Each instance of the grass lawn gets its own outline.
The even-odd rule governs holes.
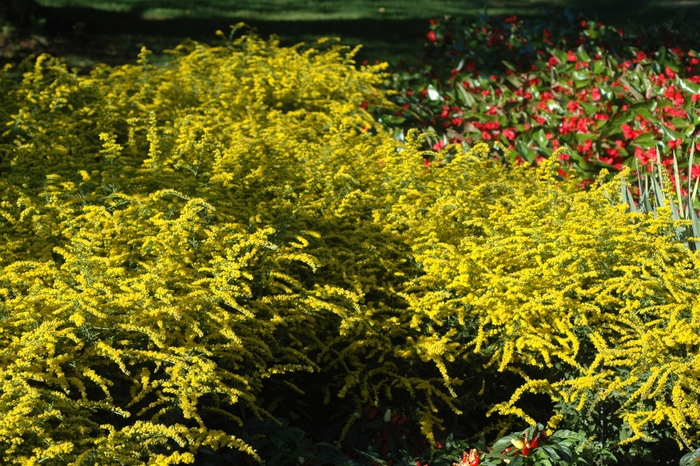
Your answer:
[[[568,5],[595,14],[607,23],[621,25],[628,21],[653,22],[697,15],[699,1],[642,0],[638,1],[570,0],[437,0],[431,1],[411,0],[173,0],[38,0],[45,23],[42,31],[49,39],[49,52],[65,57],[70,66],[89,67],[100,62],[114,65],[133,61],[143,44],[155,52],[155,59],[187,37],[207,43],[216,43],[215,30],[228,31],[230,25],[242,21],[254,27],[264,38],[275,33],[284,45],[313,41],[321,37],[340,37],[346,45],[364,44],[357,60],[386,61],[396,66],[402,61],[415,64],[414,54],[426,37],[428,19],[446,15],[465,16],[486,12],[490,15],[508,14],[533,15],[541,13],[543,9],[561,9]]]

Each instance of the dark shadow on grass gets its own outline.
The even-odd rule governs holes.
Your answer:
[[[75,53],[85,53],[110,63],[115,59],[134,62],[141,45],[145,45],[157,53],[174,46],[187,38],[206,43],[222,43],[215,33],[218,29],[228,35],[231,26],[240,20],[216,18],[178,18],[158,20],[146,19],[142,17],[143,10],[150,7],[144,6],[128,13],[111,12],[84,8],[42,8],[47,20],[45,30],[48,35],[57,38],[66,44],[66,50]],[[365,49],[358,58],[371,60],[388,59],[399,56],[404,57],[412,55],[424,39],[428,24],[426,20],[352,20],[308,21],[268,21],[242,20],[248,25],[255,29],[262,38],[278,35],[283,46],[312,41],[320,37],[340,37],[343,43],[350,45],[365,44]],[[110,54],[109,45],[114,50]]]
[[[160,20],[143,18],[146,11],[165,6],[162,1],[139,2],[128,13],[71,7],[57,8],[41,7],[41,14],[47,19],[45,30],[50,37],[57,37],[57,43],[64,43],[65,52],[89,55],[93,60],[112,64],[134,62],[141,46],[145,45],[157,54],[176,45],[187,38],[207,43],[217,43],[216,30],[229,34],[229,26],[238,22],[236,18],[194,18],[183,16]],[[425,39],[429,24],[426,19],[380,19],[301,21],[266,21],[242,19],[264,38],[274,34],[278,36],[283,46],[312,41],[320,37],[340,37],[343,43],[350,45],[364,44],[357,60],[384,61],[397,65],[402,60],[410,61]],[[700,17],[699,1],[681,5],[655,6],[649,1],[619,3],[600,0],[575,0],[570,3],[586,11],[590,17],[621,26],[628,21],[652,24],[667,20],[688,20]],[[489,2],[492,7],[528,7],[533,15],[541,12],[542,2]],[[550,8],[548,14],[556,16],[562,8]],[[616,8],[607,8],[612,2]]]

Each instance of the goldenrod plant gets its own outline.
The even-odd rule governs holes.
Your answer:
[[[289,48],[248,34],[219,48],[188,41],[175,49],[165,65],[153,66],[144,48],[134,66],[98,67],[86,76],[65,68],[59,60],[43,54],[18,81],[10,68],[0,76],[4,131],[0,137],[0,319],[0,457],[5,464],[192,464],[197,452],[233,448],[259,459],[241,429],[243,411],[265,419],[309,420],[319,407],[357,406],[341,423],[339,443],[361,418],[362,406],[387,406],[389,423],[399,411],[415,419],[430,444],[450,418],[462,423],[480,403],[492,418],[479,425],[486,434],[507,433],[518,421],[536,425],[542,415],[520,402],[527,393],[537,393],[592,413],[600,402],[617,404],[614,416],[633,430],[628,442],[646,438],[648,426],[661,425],[686,447],[698,443],[698,296],[697,256],[674,235],[678,226],[668,207],[659,207],[655,218],[606,201],[604,188],[621,191],[621,177],[585,193],[576,181],[558,178],[555,156],[534,170],[521,165],[506,169],[491,158],[503,148],[480,143],[470,148],[454,145],[426,153],[424,139],[413,130],[398,142],[366,113],[367,104],[392,106],[380,89],[385,65],[354,67],[353,51],[324,43]],[[544,420],[554,430],[563,417],[552,409]]]

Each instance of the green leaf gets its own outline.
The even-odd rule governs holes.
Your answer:
[[[523,86],[523,82],[517,77],[508,75],[505,79],[510,83],[517,89]]]
[[[682,139],[682,134],[679,132],[672,130],[662,123],[658,125],[657,125],[668,138],[673,140],[678,139]]]
[[[645,118],[650,121],[658,124],[659,121],[657,117],[652,114],[652,110],[643,107],[638,109],[637,108],[637,113],[641,115]]]
[[[628,92],[638,101],[644,101],[645,99],[644,97],[638,89],[628,81],[623,78],[619,78],[620,82],[628,88]]]
[[[595,105],[584,102],[580,102],[581,105],[586,112],[588,116],[591,116],[597,113],[598,107]]]
[[[561,460],[560,456],[554,448],[550,446],[543,446],[545,447],[540,447],[549,457],[557,461]]]
[[[602,60],[596,60],[594,63],[593,70],[596,75],[599,75],[604,73],[607,69]]]
[[[687,120],[680,118],[672,118],[671,123],[678,131],[680,133],[685,129],[688,127],[689,123]]]
[[[613,93],[612,89],[611,89],[607,86],[601,86],[599,89],[601,94],[603,98],[604,99],[609,101],[612,100],[614,94]]]
[[[513,64],[505,60],[503,60],[501,61],[504,66],[510,70],[515,72],[517,70]]]
[[[458,90],[458,94],[465,105],[469,107],[473,107],[476,103],[474,96],[469,92],[467,90],[464,85],[459,81],[456,86],[457,90]]]
[[[540,148],[544,148],[545,147],[549,144],[549,140],[545,135],[544,129],[540,129],[534,133],[533,136],[533,140],[537,143]]]
[[[587,63],[589,63],[591,60],[590,56],[587,53],[583,45],[580,45],[577,50],[577,54],[579,58],[583,61]]]
[[[685,79],[679,79],[678,82],[679,87],[683,90],[692,94],[695,94],[700,93],[700,84],[697,84],[689,80]]]
[[[590,79],[586,79],[584,80],[574,80],[575,87],[578,89],[579,89],[590,86],[591,82],[591,80]]]
[[[665,61],[667,52],[666,48],[663,46],[662,45],[657,53],[657,61],[658,63],[662,63]]]
[[[536,155],[535,151],[527,147],[525,143],[520,139],[516,143],[515,147],[517,152],[527,161],[532,164],[535,159]]]
[[[642,133],[634,139],[633,143],[642,145],[649,144],[653,144],[655,141],[654,134],[650,133]]]
[[[432,84],[427,85],[428,96],[429,100],[434,101],[442,100],[442,98],[440,94]]]
[[[492,448],[494,453],[500,454],[502,452],[507,448],[512,446],[511,440],[518,437],[514,434],[510,434],[501,438],[494,443]]]
[[[626,186],[624,178],[621,181],[621,194],[622,202],[628,204],[628,211],[632,213],[637,213],[637,211],[632,195],[630,191]]]
[[[397,116],[389,115],[384,115],[382,118],[383,122],[391,124],[400,124],[407,120],[405,119],[407,118]]]
[[[682,457],[679,463],[679,466],[689,466],[694,465],[698,463],[698,458],[700,458],[700,449],[699,449],[695,451],[687,454]]]
[[[511,459],[510,463],[507,464],[510,466],[521,466],[524,464],[525,458],[521,456],[517,456],[512,459]]]
[[[567,54],[566,52],[562,50],[557,48],[553,48],[548,51],[563,63],[567,63]]]
[[[570,463],[573,455],[570,448],[564,444],[559,444],[558,447],[559,452],[558,452],[562,460],[568,464],[569,463]],[[576,443],[581,443],[580,441]]]
[[[577,81],[588,81],[590,78],[590,74],[584,71],[578,70],[572,73],[572,78]]]

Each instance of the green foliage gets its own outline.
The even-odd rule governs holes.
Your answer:
[[[561,146],[570,149],[562,157],[561,175],[580,177],[584,188],[596,179],[602,168],[619,171],[626,166],[635,169],[651,171],[650,161],[662,160],[675,184],[696,179],[700,172],[688,162],[688,155],[695,142],[695,129],[700,121],[697,101],[700,94],[700,61],[697,50],[698,31],[693,23],[679,24],[665,23],[648,27],[639,26],[619,29],[567,11],[563,14],[522,19],[515,16],[433,20],[421,54],[423,66],[397,73],[389,85],[399,93],[392,99],[404,108],[396,113],[382,109],[375,112],[386,124],[398,128],[422,127],[429,133],[434,147],[442,147],[447,142],[461,142],[471,145],[480,140],[499,141],[508,147],[507,157],[509,164],[524,163],[533,166]],[[675,178],[670,162],[677,153],[681,177]],[[636,188],[637,171],[632,171],[633,194],[640,195]]]

